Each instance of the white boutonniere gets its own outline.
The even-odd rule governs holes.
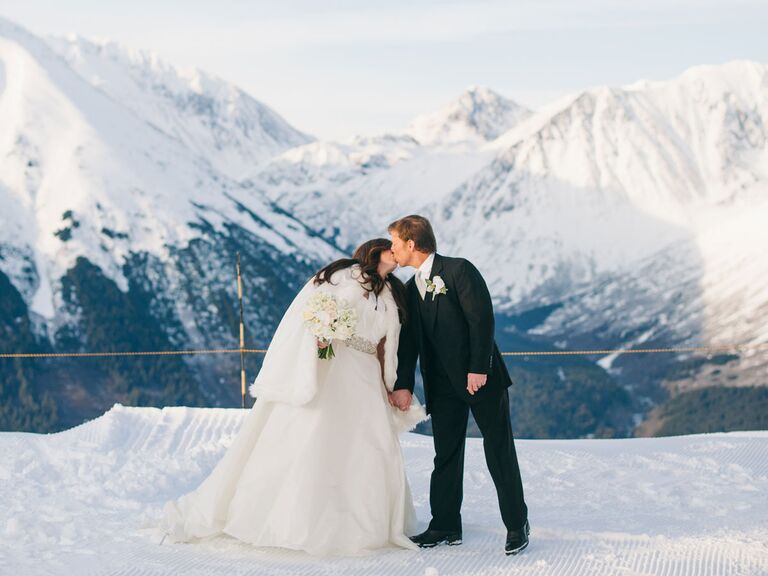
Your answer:
[[[432,293],[433,301],[438,294],[447,294],[447,288],[442,278],[438,275],[434,276],[432,280],[428,279],[429,278],[425,279],[426,285],[426,291]]]

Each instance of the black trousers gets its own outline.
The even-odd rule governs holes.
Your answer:
[[[527,507],[524,500],[523,489],[511,425],[508,392],[506,388],[489,394],[480,402],[470,405],[456,395],[444,374],[435,374],[431,380],[430,392],[431,416],[435,451],[434,466],[430,486],[430,502],[432,517],[429,528],[437,530],[461,531],[461,507],[462,503],[465,444],[468,416],[470,408],[481,431],[486,462],[497,492],[502,519],[508,531],[521,528],[527,519]]]

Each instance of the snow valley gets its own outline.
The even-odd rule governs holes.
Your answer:
[[[474,87],[442,109],[417,118],[403,130],[340,142],[318,142],[240,89],[200,71],[183,71],[144,53],[79,38],[41,40],[7,21],[0,21],[0,272],[0,330],[4,335],[3,351],[130,350],[236,346],[233,252],[243,253],[249,345],[265,346],[283,310],[313,269],[369,237],[384,235],[387,222],[406,213],[421,212],[434,222],[440,252],[470,258],[487,278],[496,306],[498,339],[503,350],[541,350],[746,344],[756,348],[736,353],[511,360],[516,427],[522,436],[557,437],[659,434],[768,426],[767,354],[756,347],[768,342],[768,260],[761,251],[768,240],[768,67],[755,61],[696,67],[668,81],[642,81],[628,86],[591,88],[531,111],[486,88]],[[188,359],[30,362],[0,365],[0,426],[8,430],[57,430],[100,414],[115,402],[228,406],[237,403],[236,359]],[[258,357],[250,357],[249,373],[258,369]]]

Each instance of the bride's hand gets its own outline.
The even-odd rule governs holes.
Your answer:
[[[410,407],[412,397],[412,393],[406,389],[400,389],[402,390],[397,390],[391,393],[390,398],[392,404],[396,407],[402,411],[407,411]]]
[[[323,340],[317,339],[317,346],[318,348],[323,349],[327,348],[330,344],[331,343]]]

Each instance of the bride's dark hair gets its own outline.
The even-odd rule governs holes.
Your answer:
[[[406,314],[405,287],[401,280],[390,272],[385,279],[378,274],[378,268],[382,252],[391,249],[391,240],[384,238],[376,238],[367,241],[357,247],[351,258],[343,258],[330,263],[318,271],[314,277],[314,284],[319,285],[325,282],[331,283],[331,276],[338,271],[359,264],[362,273],[361,278],[361,284],[368,291],[378,296],[384,288],[386,283],[390,285],[394,299],[396,303],[401,323],[405,322]]]

